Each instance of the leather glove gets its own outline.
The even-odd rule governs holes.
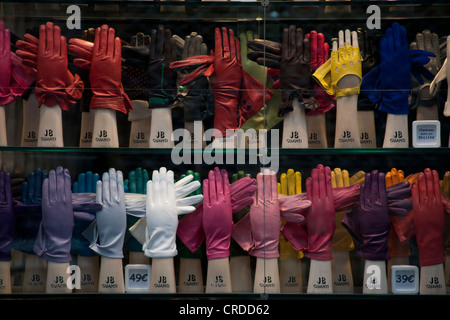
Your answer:
[[[391,216],[391,228],[389,234],[389,251],[391,257],[402,257],[410,255],[409,242],[407,241],[401,241],[398,236],[395,230],[395,226],[393,225],[400,223],[400,222],[395,216]],[[387,188],[398,184],[405,181],[404,173],[402,170],[398,170],[392,167],[391,171],[387,172],[385,176],[385,182]]]
[[[203,227],[203,204],[198,205],[193,213],[186,215],[181,219],[177,230],[177,234],[180,239],[188,248],[192,252],[196,252],[199,248],[205,239],[205,233]],[[249,206],[253,203],[253,194],[256,189],[256,180],[249,177],[244,177],[230,184],[230,194],[232,210],[233,214],[237,213]]]
[[[148,101],[148,88],[150,88],[150,76],[143,67],[143,64],[137,66],[133,63],[124,64],[122,66],[122,80],[125,92],[131,100],[141,100]],[[130,57],[135,52],[139,52],[148,58],[151,40],[149,35],[140,32],[131,37],[130,44],[122,45],[122,58],[126,52]]]
[[[89,247],[99,255],[111,258],[123,258],[123,247],[126,225],[126,217],[124,193],[123,176],[122,172],[111,168],[108,172],[104,172],[101,180],[98,180],[96,186],[96,202],[102,205],[101,211],[97,212],[95,221],[83,233],[90,243]]]
[[[211,87],[209,81],[206,77],[198,77],[197,79],[184,86],[179,86],[179,92],[174,107],[181,107],[184,111],[184,122],[202,121],[209,117],[214,115],[214,99]],[[194,32],[190,32],[192,33],[185,38],[182,55],[182,61],[192,56],[207,55],[207,47],[203,40],[202,36]],[[177,73],[180,80],[189,75],[193,70],[187,70],[186,69]]]
[[[306,182],[307,196],[311,203],[311,207],[306,215],[306,230],[308,237],[308,249],[305,253],[305,256],[317,260],[332,260],[332,239],[336,227],[334,199],[331,181],[331,171],[329,167],[323,167],[323,165],[318,165],[311,173]]]
[[[147,229],[146,240],[143,246],[143,250],[146,256],[153,258],[170,258],[176,256],[178,252],[176,245],[176,235],[178,224],[178,216],[180,213],[177,207],[177,200],[173,172],[163,167],[158,171],[154,170],[152,175],[152,179],[147,182],[146,213]]]
[[[9,29],[4,29],[4,21],[0,19],[0,74],[2,75],[0,78],[0,105],[4,106],[14,101],[14,97],[12,96],[10,91],[11,75],[11,58],[10,37],[10,33]]]
[[[301,179],[302,177],[300,172],[289,169],[286,173],[282,173],[280,177],[280,181],[278,184],[278,194],[288,195],[301,194],[302,192]],[[303,253],[298,251],[294,249],[280,232],[280,237],[279,241],[280,245],[280,260],[297,259],[303,257]],[[283,225],[287,222],[283,219],[281,219],[281,224]]]
[[[336,219],[336,228],[333,236],[332,245],[332,250],[350,251],[354,249],[354,245],[351,237],[347,230],[342,226],[341,222],[344,216],[345,211],[336,211],[335,217]],[[347,170],[341,170],[340,168],[336,168],[331,171],[331,180],[333,188],[342,187],[347,187],[351,185],[349,174]]]
[[[410,105],[410,109],[415,109],[418,105],[425,106],[430,106],[437,105],[437,99],[430,91],[430,86],[431,82],[439,71],[441,67],[439,41],[439,36],[435,33],[431,33],[428,29],[416,34],[416,40],[409,45],[412,50],[419,50],[431,52],[434,55],[427,64],[422,67],[429,71],[426,73],[427,77],[420,75],[418,76],[423,80],[420,82],[413,76],[411,80],[411,90],[409,99]],[[439,85],[435,90],[433,93],[436,93],[439,88]]]
[[[115,30],[105,25],[101,25],[103,26],[96,29],[95,38],[90,71],[90,81],[93,95],[91,101],[90,108],[95,109],[99,108],[104,109],[112,109],[126,114],[129,110],[133,109],[129,97],[125,94],[122,83],[121,70],[121,46],[120,39],[115,36]]]
[[[72,202],[71,180],[69,170],[59,167],[55,170],[51,170],[42,185],[42,220],[39,228],[34,247],[34,252],[39,256],[46,260],[59,263],[67,262],[71,262],[71,241],[74,224],[74,218]]]
[[[379,63],[379,53],[376,52],[376,47],[371,38],[367,30],[361,28],[357,28],[358,43],[362,60],[362,75],[363,77]],[[375,110],[375,104],[369,100],[366,94],[367,93],[363,90],[363,86],[361,86],[359,95],[358,96],[358,110]]]
[[[214,65],[214,74],[210,77],[210,81],[214,96],[215,102],[215,109],[214,128],[220,131],[222,136],[226,136],[226,129],[233,130],[237,129],[241,126],[238,107],[239,103],[239,91],[241,87],[243,76],[241,61],[240,45],[239,40],[235,39],[233,30],[223,27],[215,29],[215,45],[213,67]]]
[[[364,259],[376,261],[387,260],[389,257],[388,238],[390,227],[390,218],[389,216],[384,173],[379,173],[376,169],[370,173],[366,173],[365,181],[361,188],[359,203],[346,213],[342,222],[352,236],[354,241],[357,253]]]
[[[71,252],[76,255],[87,256],[94,256],[97,254],[89,248],[89,242],[82,234],[91,224],[95,218],[95,214],[90,212],[78,211],[74,207],[74,225],[73,234],[71,242]],[[77,201],[83,201],[85,204],[91,201],[95,202],[96,185],[99,178],[99,174],[94,174],[90,171],[83,173],[79,173],[77,181],[73,182],[72,187],[72,195],[76,194],[78,197]]]
[[[413,204],[413,220],[416,239],[419,251],[419,266],[437,265],[444,262],[444,235],[445,221],[444,208],[441,196],[439,184],[439,177],[437,171],[428,168],[418,174],[418,182],[414,184],[411,189]]]
[[[176,87],[177,73],[170,69],[170,63],[176,60],[176,44],[172,37],[172,34],[170,30],[161,25],[157,29],[153,29],[150,34],[151,39],[148,64],[146,70],[149,76],[149,108],[162,108],[169,107],[174,101],[177,91]]]
[[[89,112],[90,108],[90,104],[92,97],[92,91],[90,81],[90,68],[87,69],[78,67],[78,73],[85,86],[82,97],[80,101],[80,112]],[[86,30],[83,30],[82,35],[82,39],[94,43],[95,35],[95,28],[90,28]]]
[[[280,68],[280,84],[282,99],[278,116],[284,116],[287,112],[292,111],[292,103],[294,98],[298,99],[300,103],[304,105],[306,109],[316,109],[318,106],[314,98],[313,86],[311,80],[310,47],[309,40],[304,38],[303,29],[292,26],[283,30],[282,45]]]
[[[203,207],[203,227],[205,234],[205,241],[207,258],[208,260],[224,258],[230,256],[230,242],[233,225],[231,200],[228,176],[226,170],[220,170],[216,167],[215,169],[210,171],[208,175],[208,179],[204,179],[203,184],[203,194],[204,198]]]
[[[129,172],[128,179],[124,181],[125,189],[126,193],[136,194],[140,194],[145,195],[147,192],[147,183],[149,180],[149,176],[147,170],[141,168],[137,168],[134,170]],[[133,226],[135,225],[140,218],[128,210],[127,201],[126,202],[126,213],[127,225],[124,243],[125,249],[134,252],[142,252],[142,245],[137,239],[133,237],[129,230]]]
[[[15,218],[14,220],[13,200],[11,184],[11,178],[10,173],[4,172],[0,172],[0,261],[11,261],[12,259],[11,251],[13,246],[14,228]]]
[[[61,35],[61,31],[59,27],[48,21],[47,24],[40,26],[39,35],[39,41],[37,57],[37,68],[35,94],[40,106],[43,104],[49,107],[60,106],[62,110],[69,110],[69,104],[74,104],[81,98],[84,87],[83,83],[78,75],[73,76],[68,70],[68,63],[66,38]]]

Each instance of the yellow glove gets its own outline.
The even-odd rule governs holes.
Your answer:
[[[359,47],[346,44],[347,45],[332,50],[329,61],[327,61],[314,72],[313,77],[318,84],[330,95],[334,95],[336,97],[348,96],[356,94],[359,94],[362,77],[362,63],[361,65],[362,58],[360,52]],[[357,76],[360,80],[357,86],[352,88],[339,88],[339,81],[347,75],[352,75]]]
[[[280,177],[280,181],[278,184],[278,190],[279,194],[290,195],[300,194],[302,191],[301,185],[301,181],[302,177],[300,172],[296,172],[292,169],[288,169],[287,173],[282,173]],[[285,240],[280,232],[280,237],[279,241],[280,245],[280,260],[284,260],[295,259],[303,258],[303,253],[296,250],[292,248],[288,241]],[[282,221],[282,225],[286,222]]]
[[[450,200],[450,171],[447,171],[444,175],[443,180],[440,180],[440,184],[441,194],[445,199]],[[444,249],[445,255],[450,255],[450,217],[447,213],[446,215],[444,232]]]
[[[341,222],[345,214],[345,211],[335,212],[336,222],[336,228],[333,236],[332,243],[332,249],[339,251],[349,251],[354,250],[355,247],[351,236],[348,232],[343,226]],[[346,187],[351,185],[349,174],[347,170],[342,170],[339,168],[335,168],[331,173],[331,180],[333,188],[342,187]]]

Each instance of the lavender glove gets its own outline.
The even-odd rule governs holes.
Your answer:
[[[12,259],[11,252],[13,240],[14,230],[14,219],[13,202],[11,184],[11,177],[9,173],[5,172],[0,172],[0,261],[9,261]]]
[[[391,223],[388,207],[388,202],[385,183],[385,174],[375,170],[370,173],[366,173],[365,179],[365,183],[361,186],[359,203],[346,213],[342,221],[344,226],[352,236],[355,244],[356,249],[362,258],[369,260],[380,261],[389,259],[388,239]]]
[[[46,260],[59,263],[70,262],[71,258],[70,250],[71,246],[71,240],[74,224],[74,217],[72,203],[71,180],[69,170],[59,167],[55,170],[51,170],[48,177],[44,181],[42,187],[42,219],[36,239],[34,250],[35,253]]]

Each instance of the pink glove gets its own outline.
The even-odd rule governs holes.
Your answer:
[[[104,109],[111,109],[119,111],[126,114],[129,110],[133,109],[131,102],[127,95],[125,94],[121,80],[121,45],[120,38],[115,37],[115,30],[105,25],[101,25],[103,26],[96,29],[90,72],[90,81],[93,95],[91,101],[90,108],[95,109],[99,108]]]
[[[10,93],[11,69],[11,61],[10,38],[10,31],[4,28],[4,23],[2,19],[0,22],[0,76],[0,105],[4,106],[14,101],[14,97]]]
[[[220,170],[216,167],[215,169],[210,171],[207,178],[203,182],[203,227],[206,238],[206,252],[208,260],[228,257],[230,254],[229,248],[233,223],[229,182],[226,170]]]
[[[205,238],[205,234],[203,228],[203,202],[197,206],[195,211],[183,217],[179,222],[177,230],[177,235],[191,252],[195,252],[199,249]],[[238,180],[230,185],[230,192],[232,211],[234,213],[239,212],[246,207],[250,206],[253,202],[253,194],[256,189],[256,180],[249,177],[245,177]]]
[[[73,104],[81,98],[84,85],[77,74],[74,78],[68,71],[68,63],[66,38],[61,35],[61,31],[59,27],[48,21],[45,26],[41,24],[39,32],[39,43],[37,59],[37,69],[35,94],[40,106],[43,104],[49,107],[58,105],[64,110],[69,110],[69,103]]]
[[[418,182],[413,184],[411,188],[413,204],[413,220],[415,229],[415,233],[419,251],[419,265],[423,266],[440,264],[444,262],[444,233],[445,221],[444,208],[441,195],[439,183],[439,177],[437,171],[426,168],[424,172],[420,172],[418,176]]]
[[[238,222],[233,230],[233,239],[245,250],[251,255],[260,258],[275,258],[279,257],[279,237],[281,225],[280,208],[277,186],[277,181],[275,173],[267,170],[263,173],[257,173],[257,191],[254,197],[254,203],[250,208],[250,212]],[[247,238],[249,227],[248,221],[250,223],[251,239]]]

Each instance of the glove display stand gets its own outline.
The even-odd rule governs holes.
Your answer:
[[[0,31],[0,101],[9,102],[0,106],[0,173],[8,172],[13,180],[10,187],[0,179],[0,299],[89,299],[93,296],[108,300],[197,300],[206,305],[208,301],[275,300],[307,303],[319,299],[326,311],[329,301],[395,301],[413,293],[415,301],[450,300],[450,271],[450,164],[449,35],[450,4],[445,1],[411,0],[385,1],[249,1],[191,1],[143,1],[79,2],[81,28],[69,28],[67,5],[6,0],[0,7],[0,30],[11,30],[11,49],[4,45]],[[439,120],[441,146],[418,148],[410,142],[427,138],[412,131],[414,120]],[[370,5],[381,7],[380,28],[369,29],[364,18]],[[418,267],[419,278],[395,278],[390,271]],[[428,31],[439,36],[432,53],[419,41]],[[64,188],[50,179],[50,172],[64,172]],[[420,286],[417,293],[396,290],[406,282]],[[83,173],[93,188],[76,192]],[[59,203],[42,201],[44,184]],[[67,185],[71,185],[71,203],[60,197]],[[402,180],[388,179],[393,172],[402,172]],[[58,53],[53,55],[43,49],[44,43]],[[8,50],[17,57],[8,62]],[[82,36],[89,27],[92,38]],[[7,220],[14,214],[14,224]]]

